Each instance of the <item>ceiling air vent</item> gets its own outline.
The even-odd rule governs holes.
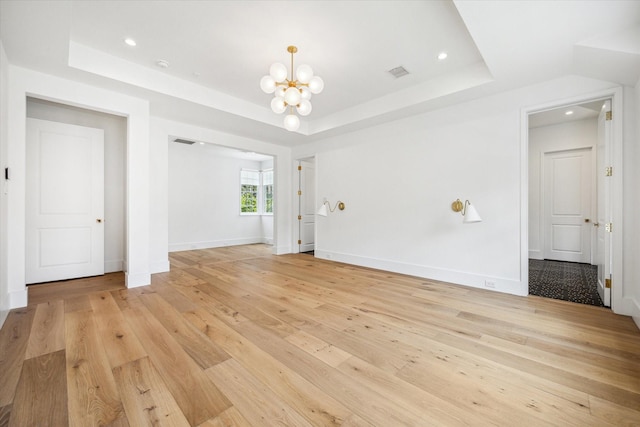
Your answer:
[[[191,145],[195,143],[195,141],[194,141],[183,139],[178,138],[173,141],[179,143],[184,144]]]
[[[408,74],[410,73],[402,66],[398,66],[388,71],[390,74],[396,78],[399,78]]]

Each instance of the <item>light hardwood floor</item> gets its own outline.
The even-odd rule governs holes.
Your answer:
[[[0,425],[16,426],[249,426],[427,426],[489,425],[512,426],[607,426],[640,425],[640,332],[630,318],[614,315],[607,309],[533,297],[518,297],[321,260],[308,255],[270,256],[270,248],[261,244],[171,254],[171,272],[153,275],[153,285],[126,291],[122,274],[29,287],[30,306],[11,311],[0,333]]]

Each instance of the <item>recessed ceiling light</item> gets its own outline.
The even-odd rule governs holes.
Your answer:
[[[200,142],[199,145],[205,145],[205,143],[204,142]]]
[[[168,68],[169,66],[169,62],[165,60],[158,60],[156,63],[157,66],[161,68]]]
[[[442,52],[440,53],[439,53],[437,57],[439,61],[440,60],[443,60],[447,58],[448,54],[446,52]]]
[[[125,38],[124,41],[124,43],[130,46],[135,47],[137,44],[135,40],[131,38]]]
[[[566,110],[565,115],[572,115],[573,113],[573,111],[571,110],[567,111]]]

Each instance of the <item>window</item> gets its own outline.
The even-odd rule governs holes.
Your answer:
[[[241,189],[240,193],[241,197],[241,206],[240,213],[258,213],[258,192],[260,180],[260,172],[258,171],[242,169],[241,172]]]
[[[268,214],[273,214],[273,170],[267,170],[262,172],[262,201],[263,213]]]
[[[241,170],[240,191],[240,214],[266,214],[268,215],[273,213],[273,169],[263,171],[244,169]]]

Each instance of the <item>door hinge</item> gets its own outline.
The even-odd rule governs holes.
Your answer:
[[[303,242],[301,240],[298,240],[298,245],[299,245]]]
[[[298,190],[298,196],[301,196],[302,195],[302,191],[300,190]]]
[[[612,284],[612,280],[610,278],[606,278],[605,281],[605,288],[611,288]]]
[[[606,223],[605,226],[605,231],[608,232],[612,232],[612,223]]]
[[[302,218],[302,216],[300,215],[298,215],[298,220],[301,220]]]
[[[608,121],[612,120],[612,111],[607,111],[605,117],[606,120]]]
[[[613,175],[613,167],[611,166],[607,166],[605,170],[605,176],[609,177]]]
[[[302,166],[300,165],[298,165],[298,170],[301,171],[302,170]]]

